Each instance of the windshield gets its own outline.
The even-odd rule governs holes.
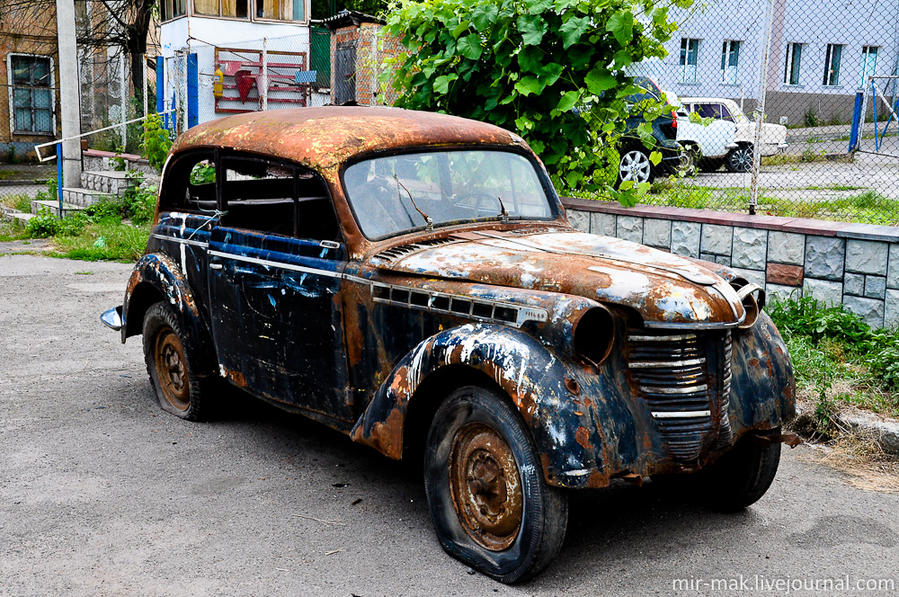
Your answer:
[[[405,154],[371,159],[354,164],[345,170],[344,181],[347,196],[363,233],[370,239],[377,239],[420,228],[475,221],[517,219],[552,219],[554,214],[533,164],[524,156],[510,152],[490,150],[463,150]]]

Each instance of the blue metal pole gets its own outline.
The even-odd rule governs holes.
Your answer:
[[[58,214],[61,219],[64,213],[63,210],[63,167],[62,146],[62,142],[60,142],[55,145],[56,150],[57,172],[57,193],[59,212]]]
[[[188,111],[187,124],[188,128],[198,125],[198,58],[196,53],[190,53],[187,58],[187,107]]]
[[[853,113],[848,152],[852,152],[858,149],[858,145],[860,136],[859,133],[861,118],[861,113],[863,98],[863,92],[859,91],[856,95]]]
[[[163,112],[165,109],[165,81],[164,70],[165,66],[164,57],[160,56],[156,56],[156,110],[158,114]],[[166,114],[165,119],[165,125],[167,129],[168,117]]]
[[[875,151],[879,151],[880,146],[880,142],[878,126],[877,107],[877,91],[875,83],[872,77],[871,83],[872,91],[871,95],[872,99],[873,116],[874,122],[874,127]]]

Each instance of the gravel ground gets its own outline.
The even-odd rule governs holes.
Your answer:
[[[712,594],[711,579],[726,579],[734,590],[720,594],[781,594],[756,583],[893,578],[893,589],[863,594],[894,594],[899,582],[899,495],[855,489],[838,471],[810,462],[811,447],[786,450],[775,485],[759,503],[739,515],[714,514],[651,486],[621,486],[574,495],[568,537],[559,558],[536,581],[509,588],[468,570],[442,552],[433,534],[419,476],[318,425],[239,395],[229,396],[220,416],[213,423],[189,424],[158,410],[143,365],[139,339],[124,345],[96,319],[101,311],[120,302],[130,265],[76,262],[29,255],[0,255],[0,591],[4,595],[584,595]],[[675,579],[693,579],[693,586],[674,587]],[[852,589],[822,594],[862,594]],[[823,592],[790,590],[791,595]]]

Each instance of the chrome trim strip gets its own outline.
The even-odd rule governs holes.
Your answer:
[[[520,327],[528,320],[543,321],[548,320],[548,313],[542,309],[483,299],[474,296],[456,295],[416,288],[389,284],[355,276],[341,272],[308,267],[212,250],[208,250],[209,256],[225,258],[263,266],[280,268],[368,285],[373,294],[375,286],[407,292],[411,300],[412,293],[423,293],[429,295],[428,306],[415,305],[407,301],[397,301],[390,298],[372,297],[372,302],[402,306],[419,310],[425,310],[456,315],[465,315],[481,321],[491,321]],[[491,305],[495,308],[503,308],[514,309],[516,313],[516,321],[512,322],[504,319],[489,318],[472,315],[471,311],[475,303]],[[444,297],[450,300],[467,301],[470,305],[468,314],[457,311],[438,309],[431,306],[435,297]]]
[[[185,239],[153,233],[151,236],[156,239],[175,242],[177,243],[184,244],[201,247],[202,248],[208,248],[209,243],[190,239]]]
[[[683,418],[697,418],[710,417],[711,413],[710,410],[702,410],[698,411],[651,411],[653,418],[660,419]]]
[[[685,394],[705,392],[709,389],[706,383],[701,385],[680,387],[645,386],[640,386],[641,390],[648,393],[659,394]]]
[[[661,342],[691,340],[695,340],[698,336],[695,334],[680,334],[676,335],[647,336],[641,335],[628,335],[628,341],[638,341]]]
[[[654,368],[662,368],[685,367],[705,364],[706,360],[705,356],[700,358],[683,360],[679,361],[636,361],[628,363],[628,367],[637,369]]]
[[[686,322],[682,323],[670,322],[662,322],[644,321],[643,325],[647,328],[656,329],[689,330],[711,330],[735,328],[742,324],[745,319],[745,310],[743,315],[738,321],[725,323],[717,322]]]

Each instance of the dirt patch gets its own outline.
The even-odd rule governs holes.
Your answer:
[[[53,250],[52,244],[46,239],[28,239],[22,240],[0,242],[0,255],[41,254]]]
[[[892,493],[899,493],[899,460],[883,451],[877,443],[871,439],[846,434],[842,434],[838,438],[826,443],[809,444],[813,449],[800,454],[798,459],[826,465],[847,475],[847,482],[852,486],[862,490]]]

